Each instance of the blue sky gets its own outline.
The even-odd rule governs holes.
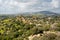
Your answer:
[[[48,11],[46,10],[51,11],[55,12],[60,13],[60,0],[0,0],[0,14],[6,14],[19,13],[26,12],[30,12],[43,11]]]

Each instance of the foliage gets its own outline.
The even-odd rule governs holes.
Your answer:
[[[52,24],[53,25],[54,23],[58,23],[58,24],[56,24],[57,26],[56,27],[58,27],[58,28],[56,28],[56,30],[55,29],[53,29],[55,31],[57,30],[57,31],[60,31],[60,17],[56,17],[56,18],[55,17],[51,17],[51,19],[48,19],[50,16],[49,17],[47,16],[47,17],[45,17],[42,15],[42,16],[35,15],[35,16],[33,15],[33,16],[22,16],[22,15],[21,16],[15,16],[15,17],[14,16],[11,17],[11,16],[7,16],[6,17],[4,16],[4,17],[1,17],[1,19],[0,19],[0,40],[28,40],[28,38],[30,35],[36,35],[36,34],[45,34],[43,33],[44,31],[52,31],[50,29]],[[53,40],[53,38],[55,38],[56,35],[52,34],[45,35],[43,36],[43,39],[46,39],[46,40],[48,39],[51,40],[52,39]],[[38,39],[37,37],[35,39]],[[58,39],[58,37],[56,39]],[[4,18],[2,19],[2,18]],[[47,38],[47,37],[49,37]],[[39,39],[40,39],[40,38]]]

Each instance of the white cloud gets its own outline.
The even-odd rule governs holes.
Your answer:
[[[2,0],[0,0],[0,4],[2,4]]]
[[[1,0],[0,0],[1,3],[3,1]]]
[[[6,0],[4,3],[4,5],[9,7],[10,8],[18,7],[20,10],[20,11],[24,11],[28,9],[28,8],[33,5],[38,1],[36,0],[29,0],[28,2],[24,2],[12,1],[14,0],[8,1]]]
[[[53,6],[51,7],[58,8],[59,6],[59,0],[52,0],[51,5]]]
[[[8,11],[13,12],[18,12],[16,13],[20,12],[24,12],[31,11],[29,12],[35,11],[48,10],[56,8],[60,7],[59,6],[59,2],[60,0],[53,0],[49,2],[46,0],[18,0],[20,1],[16,0],[4,0],[6,1],[2,2],[2,6],[3,8],[2,8],[0,8],[3,12],[3,9],[4,7],[4,9],[7,13]],[[2,0],[0,0],[1,3]],[[0,7],[1,7],[1,6],[0,5]]]

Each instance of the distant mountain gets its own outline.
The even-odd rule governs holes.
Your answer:
[[[38,13],[46,15],[58,15],[58,14],[53,12],[47,11],[39,11],[41,12],[36,12]]]
[[[33,14],[37,15],[38,13],[38,15],[43,14],[43,15],[52,16],[50,15],[54,16],[52,15],[57,16],[59,15],[60,17],[60,14],[59,13],[55,13],[50,11],[39,11],[37,12],[32,12],[20,13],[23,15],[35,15]]]
[[[42,11],[39,13],[49,14],[53,14],[55,12],[46,11]]]
[[[39,12],[39,13],[47,15],[54,15],[58,14],[53,12],[47,11],[43,11]]]

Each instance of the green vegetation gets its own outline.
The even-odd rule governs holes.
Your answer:
[[[0,40],[29,40],[29,38],[28,37],[32,35],[34,35],[32,36],[40,34],[42,36],[36,37],[35,37],[31,40],[59,40],[60,38],[60,36],[57,35],[52,33],[47,34],[48,31],[56,32],[60,32],[60,16],[50,16],[38,15],[40,16],[36,15],[26,16],[21,15],[19,16],[11,16],[13,17],[9,16],[0,16]],[[45,32],[47,33],[44,33]]]

